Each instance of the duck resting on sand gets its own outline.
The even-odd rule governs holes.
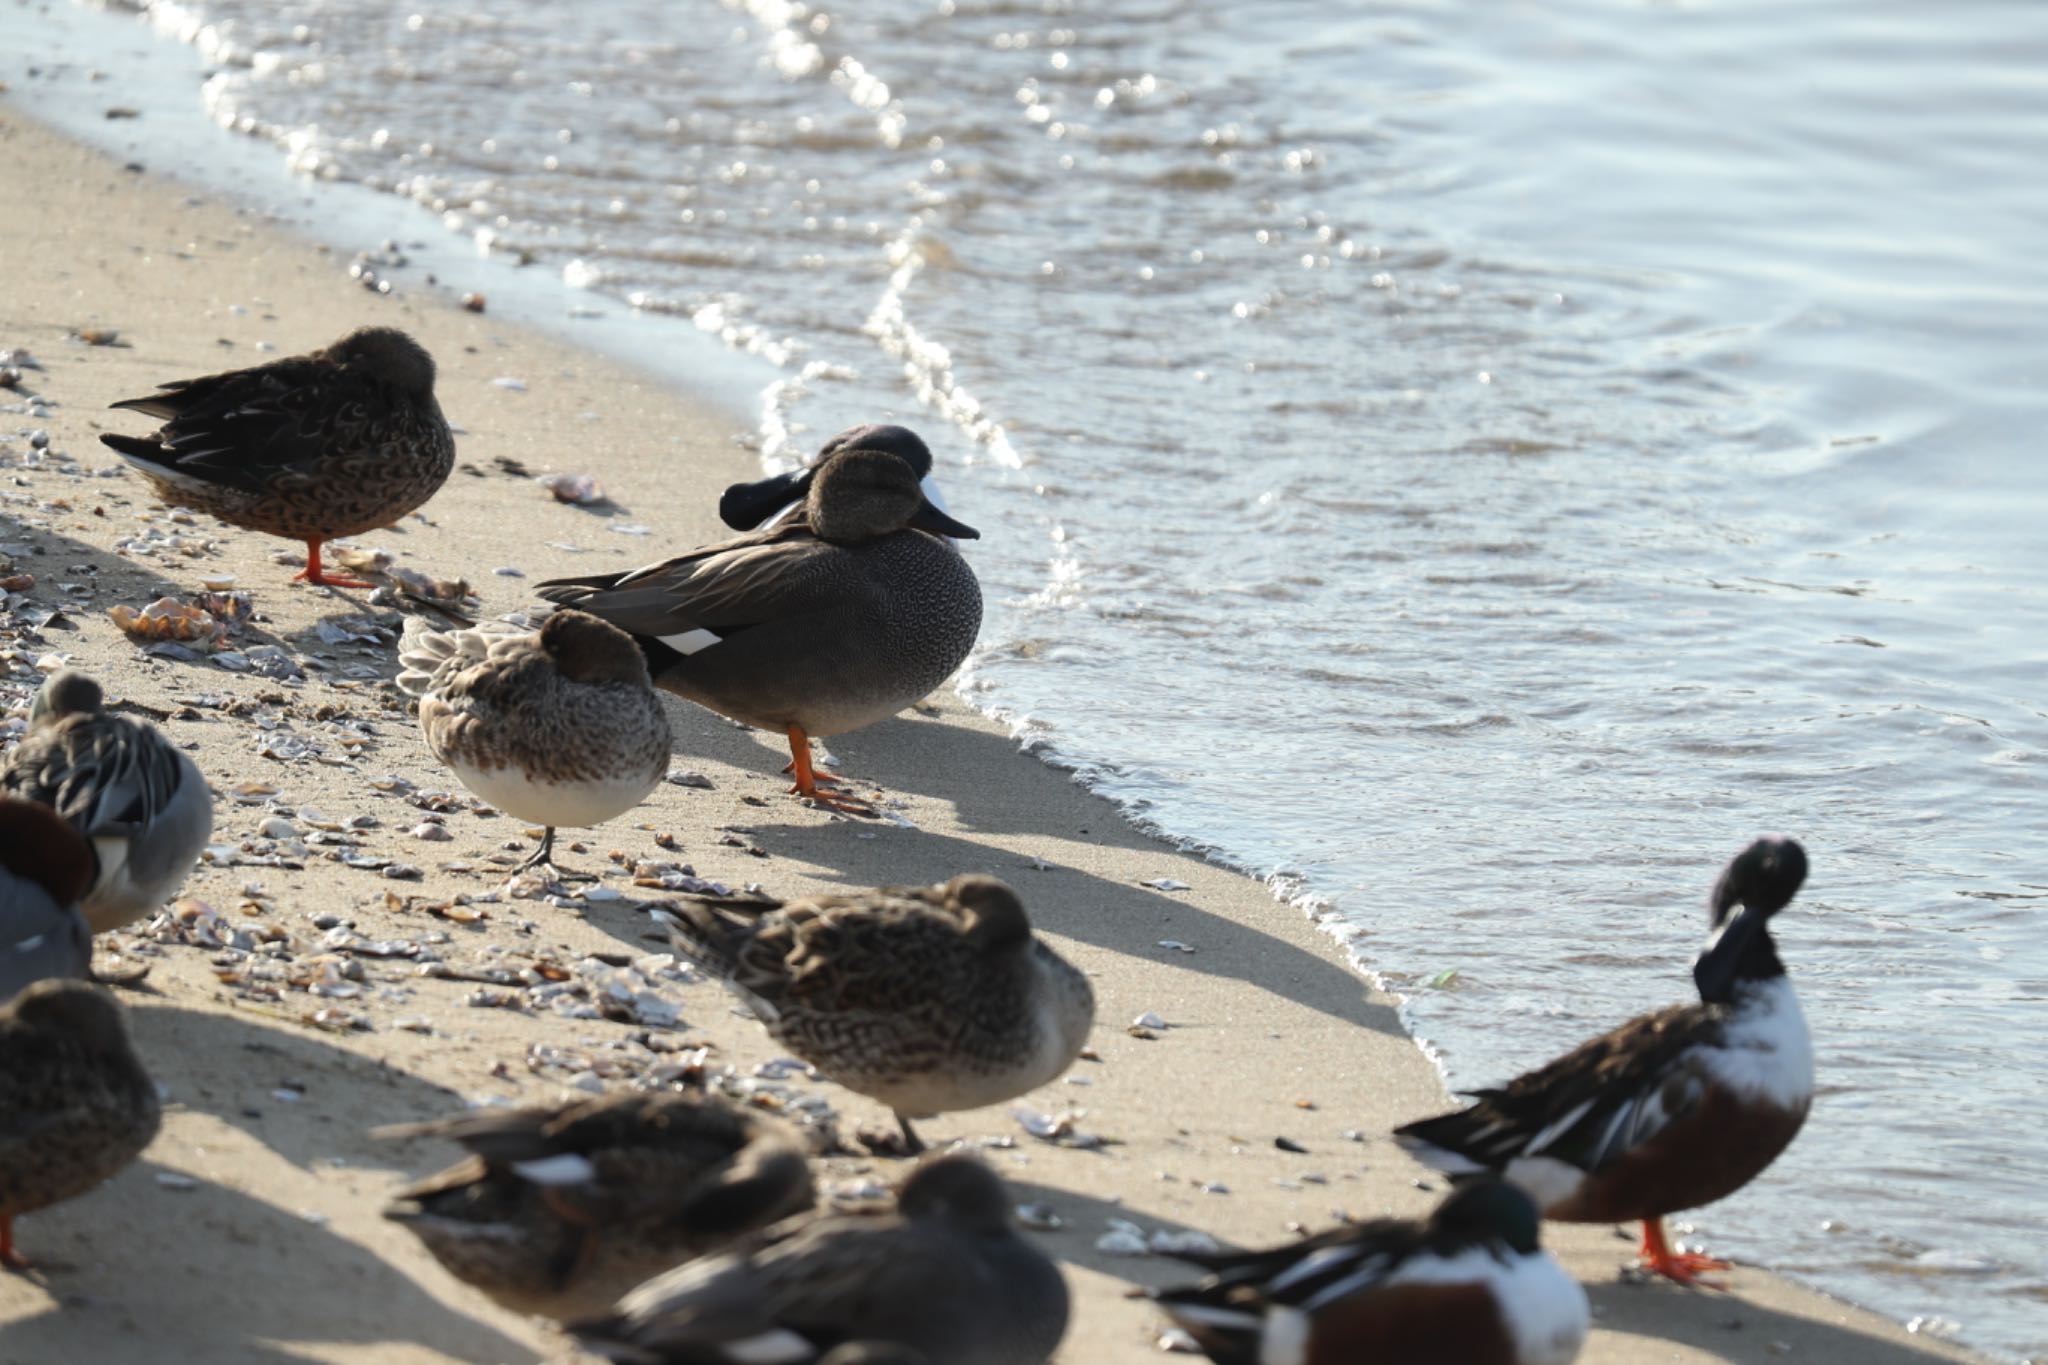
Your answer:
[[[964,661],[980,629],[982,602],[976,576],[946,538],[976,538],[979,533],[940,512],[923,497],[913,467],[891,452],[852,447],[838,450],[818,467],[801,512],[755,532],[629,572],[555,580],[538,585],[540,596],[608,621],[630,633],[644,650],[655,685],[750,726],[784,734],[790,743],[795,794],[852,814],[874,814],[865,802],[824,790],[834,784],[813,770],[808,739],[849,732],[892,715],[937,687]]]
[[[514,818],[544,826],[543,842],[521,868],[551,864],[556,827],[599,825],[635,807],[658,785],[667,771],[672,741],[663,705],[652,689],[642,653],[628,634],[585,613],[554,612],[537,631],[495,623],[479,628],[440,633],[409,616],[400,642],[398,688],[419,699],[418,720],[429,750],[473,792]]]
[[[165,421],[150,438],[102,433],[101,440],[147,478],[163,501],[215,516],[237,526],[306,543],[308,563],[295,579],[332,586],[369,587],[370,583],[323,573],[322,544],[391,524],[423,504],[437,491],[454,467],[455,440],[434,396],[435,366],[428,352],[403,331],[366,326],[321,350],[259,366],[162,384],[157,393],[113,404]]]
[[[1711,897],[1713,934],[1693,969],[1701,1001],[1643,1015],[1498,1089],[1476,1092],[1478,1102],[1465,1110],[1396,1128],[1395,1139],[1415,1157],[1457,1179],[1495,1171],[1529,1191],[1548,1218],[1572,1222],[1641,1221],[1646,1268],[1682,1283],[1722,1287],[1700,1276],[1728,1263],[1671,1249],[1663,1232],[1663,1216],[1723,1199],[1756,1177],[1788,1146],[1803,1124],[1814,1093],[1813,1053],[1805,1021],[1768,929],[1769,920],[1792,900],[1806,877],[1807,859],[1798,842],[1772,835],[1756,840],[1724,869]]]
[[[1316,1362],[1355,1361],[1395,1365],[1566,1365],[1578,1355],[1590,1326],[1590,1310],[1584,1290],[1538,1243],[1540,1214],[1524,1191],[1490,1178],[1465,1184],[1422,1221],[1382,1220],[1344,1226],[1268,1251],[1176,1255],[1213,1272],[1197,1286],[1156,1292],[1156,1301],[1217,1365],[1312,1365]]]
[[[79,907],[94,934],[118,928],[156,910],[175,894],[199,859],[212,829],[212,797],[196,764],[151,725],[107,712],[100,684],[79,671],[65,669],[46,679],[31,706],[28,731],[0,768],[0,793],[45,805],[69,822],[88,842],[93,860],[92,884]]]
[[[1054,1080],[1073,1065],[1094,1019],[1094,997],[1088,978],[1036,937],[1016,892],[992,876],[961,876],[941,885],[822,896],[785,903],[771,898],[686,898],[653,916],[668,927],[677,952],[725,982],[751,1009],[773,1038],[837,1083],[892,1107],[910,1152],[923,1150],[910,1118],[998,1104]]]

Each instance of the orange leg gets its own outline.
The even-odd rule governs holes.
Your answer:
[[[1731,1269],[1731,1263],[1700,1254],[1673,1251],[1667,1242],[1661,1218],[1643,1220],[1643,1239],[1639,1254],[1648,1270],[1684,1285],[1691,1285],[1726,1292],[1725,1284],[1704,1277],[1705,1272]]]
[[[30,1269],[30,1262],[18,1253],[14,1246],[12,1228],[13,1214],[0,1215],[0,1266],[19,1271]]]
[[[307,540],[307,566],[291,581],[305,581],[312,584],[338,587],[369,588],[377,586],[370,581],[324,574],[321,565],[321,552],[322,542],[318,540]]]
[[[812,766],[809,739],[802,727],[792,723],[785,728],[794,760],[788,770],[795,774],[795,783],[790,792],[844,813],[872,818],[877,814],[871,805],[854,797],[839,795],[822,789],[839,785],[835,779],[816,774]]]

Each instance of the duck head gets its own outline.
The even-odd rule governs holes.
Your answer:
[[[834,453],[818,466],[805,503],[811,531],[828,542],[847,544],[876,539],[905,528],[958,539],[979,539],[979,532],[942,512],[923,495],[917,473],[901,458],[886,451],[854,447]]]
[[[331,359],[365,374],[378,383],[416,397],[432,395],[437,370],[431,356],[420,344],[403,331],[386,327],[365,327],[351,333],[329,348],[327,354]]]
[[[1703,1002],[1729,1002],[1738,981],[1766,979],[1784,974],[1767,927],[1770,918],[1790,902],[1803,883],[1807,870],[1807,859],[1799,843],[1784,836],[1766,836],[1756,840],[1726,866],[1711,897],[1714,933],[1694,965],[1694,977]]]

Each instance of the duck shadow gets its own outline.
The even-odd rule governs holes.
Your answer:
[[[49,1298],[41,1312],[7,1320],[0,1362],[151,1360],[156,1365],[303,1365],[308,1358],[289,1343],[353,1343],[367,1360],[380,1344],[425,1346],[458,1360],[526,1363],[543,1359],[533,1349],[431,1297],[397,1269],[358,1244],[283,1208],[213,1182],[184,1186],[186,1176],[144,1160],[122,1174],[112,1187],[38,1216],[30,1226],[42,1270],[0,1283],[0,1303],[40,1291]],[[178,1183],[177,1190],[158,1188],[165,1178]]]
[[[773,855],[789,855],[830,868],[845,886],[918,886],[981,871],[1013,884],[1037,928],[1104,950],[1198,974],[1241,980],[1340,1021],[1398,1038],[1408,1036],[1393,1006],[1375,1002],[1366,980],[1336,960],[1205,908],[1192,896],[1109,880],[1060,860],[1055,848],[1039,860],[950,834],[870,828],[865,821],[835,821],[826,825],[737,824]],[[1156,853],[1162,873],[1180,856],[1124,824],[1104,801],[1087,828],[1100,844]],[[1058,792],[1017,792],[1041,780],[1027,772],[1012,790],[1021,810],[1064,810],[1074,801],[1062,775],[1047,769],[1047,779],[1064,787]],[[773,857],[755,875],[774,893]],[[1020,767],[1037,767],[1013,752],[1007,759]],[[1275,900],[1273,915],[1293,913]],[[1160,946],[1178,941],[1195,952]]]
[[[1739,1280],[1733,1293],[1726,1294],[1659,1283],[1632,1283],[1619,1280],[1585,1285],[1598,1327],[1604,1332],[1641,1339],[1645,1359],[1655,1352],[1654,1341],[1678,1342],[1712,1350],[1719,1346],[1731,1350],[1737,1341],[1766,1342],[1772,1354],[1786,1354],[1788,1358],[1856,1360],[1861,1365],[1922,1365],[1926,1362],[1953,1359],[1951,1355],[1891,1340],[1819,1317],[1783,1312],[1741,1297]]]
[[[303,1170],[323,1166],[402,1170],[402,1145],[370,1138],[367,1130],[380,1125],[433,1118],[465,1108],[461,1095],[371,1057],[328,1043],[310,1030],[266,1016],[200,1011],[143,999],[132,1003],[130,1032],[147,1068],[170,1086],[172,1102],[215,1116]]]

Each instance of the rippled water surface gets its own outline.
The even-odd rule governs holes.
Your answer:
[[[278,141],[300,170],[417,199],[419,235],[466,234],[491,254],[719,334],[776,367],[760,416],[765,455],[787,460],[842,426],[892,412],[934,437],[955,511],[986,533],[970,552],[997,606],[968,686],[1143,820],[1328,902],[1364,964],[1410,992],[1410,1017],[1460,1086],[1494,1081],[1640,1009],[1683,997],[1718,864],[1758,829],[1802,837],[1815,871],[1779,935],[1815,1029],[1824,1091],[1805,1134],[1765,1181],[1696,1220],[1714,1244],[2002,1352],[2048,1353],[2043,897],[2048,472],[2041,319],[2048,314],[2048,15],[2035,6],[1978,2],[1374,4],[1144,0],[547,3],[209,0],[147,16],[217,65],[201,96],[217,121]]]

